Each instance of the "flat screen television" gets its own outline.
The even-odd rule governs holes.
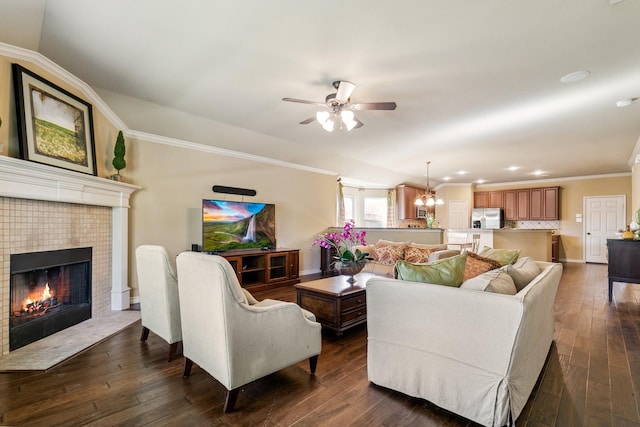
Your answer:
[[[247,202],[239,202],[220,200],[202,199],[202,229],[203,233],[202,248],[203,252],[218,252],[235,249],[266,248],[276,248],[275,227],[275,205],[271,204]]]

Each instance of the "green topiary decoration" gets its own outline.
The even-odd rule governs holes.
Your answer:
[[[124,169],[126,166],[126,162],[124,158],[125,154],[125,142],[122,131],[119,131],[115,145],[114,150],[114,158],[112,164],[119,174],[121,169]]]

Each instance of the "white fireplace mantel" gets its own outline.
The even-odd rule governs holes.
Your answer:
[[[112,207],[112,275],[111,306],[112,310],[124,310],[130,307],[130,289],[127,284],[128,278],[128,218],[129,200],[132,193],[141,188],[134,185],[110,180],[37,163],[0,155],[0,197],[6,197]]]

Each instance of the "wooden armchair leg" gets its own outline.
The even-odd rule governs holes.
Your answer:
[[[183,377],[189,377],[193,365],[193,361],[187,358],[185,358],[185,364],[183,373]]]
[[[140,340],[141,341],[143,342],[147,340],[150,331],[149,330],[149,329],[143,326],[141,335]]]
[[[228,390],[225,402],[224,409],[224,413],[227,413],[233,411],[237,398],[239,392],[239,388],[234,388],[236,389]]]
[[[170,344],[167,358],[167,362],[171,362],[176,356],[178,346],[179,342],[175,342],[175,343]]]
[[[309,365],[311,374],[315,374],[316,368],[317,367],[318,355],[316,355],[309,358]]]

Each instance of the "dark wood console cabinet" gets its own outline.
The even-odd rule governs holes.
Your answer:
[[[608,297],[610,302],[612,299],[612,288],[613,282],[631,283],[640,284],[640,264],[638,261],[640,258],[640,241],[634,240],[607,239],[608,257]]]
[[[229,261],[237,276],[241,286],[253,291],[263,290],[281,286],[296,284],[300,282],[299,271],[299,249],[272,249],[268,250],[252,249],[245,250],[234,250],[221,253],[220,255]]]

